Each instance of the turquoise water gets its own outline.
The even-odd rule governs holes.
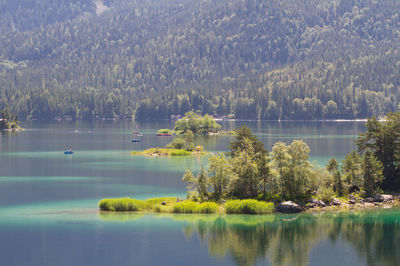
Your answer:
[[[158,128],[173,127],[168,123],[151,123],[141,124],[138,130],[143,133],[142,143],[130,143],[131,133],[138,125],[128,121],[62,122],[34,122],[22,124],[29,130],[16,133],[5,133],[0,136],[0,245],[1,265],[400,265],[399,251],[400,237],[400,211],[396,209],[344,214],[338,213],[258,216],[176,215],[137,214],[133,213],[115,214],[97,212],[97,203],[101,198],[128,196],[143,199],[150,197],[166,196],[185,197],[185,185],[180,179],[186,169],[197,171],[208,159],[204,157],[153,158],[130,155],[130,151],[165,145],[171,138],[154,136]],[[269,151],[276,141],[289,142],[294,139],[302,139],[308,143],[311,149],[310,160],[323,166],[333,155],[340,160],[355,147],[353,142],[364,129],[360,122],[246,122],[264,143]],[[215,153],[226,151],[231,137],[225,136],[202,136],[197,139],[208,150]],[[223,130],[231,130],[243,122],[224,122]],[[63,151],[70,147],[76,152],[72,155],[64,155]]]

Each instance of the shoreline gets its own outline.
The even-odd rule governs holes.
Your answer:
[[[369,198],[357,202],[353,204],[348,202],[340,202],[339,205],[331,203],[330,205],[320,206],[310,206],[309,203],[303,205],[299,205],[293,202],[289,201],[277,203],[253,200],[252,199],[242,200],[228,200],[222,203],[216,203],[211,201],[197,202],[171,197],[153,198],[141,200],[126,198],[102,199],[99,203],[99,212],[110,213],[129,213],[152,214],[159,213],[182,214],[214,214],[225,215],[236,214],[255,215],[288,214],[295,214],[304,213],[315,214],[327,212],[343,212],[364,211],[378,209],[390,209],[400,207],[400,196],[396,195],[390,200],[381,200],[376,199],[373,201]],[[115,206],[123,204],[126,200],[133,201],[134,209],[119,210],[113,209],[115,207],[105,206],[110,209],[105,209],[104,201],[109,201],[118,202]],[[233,211],[226,208],[228,204],[232,205],[232,201],[236,201],[235,205],[241,204],[243,205],[250,201],[253,203],[243,208],[248,212],[242,212],[243,206]],[[208,209],[204,211],[197,209],[203,205],[208,205]],[[248,207],[256,202],[264,206],[258,208],[253,206]],[[190,205],[189,209],[184,208]],[[175,206],[180,205],[179,209]],[[284,205],[287,207],[282,207]]]

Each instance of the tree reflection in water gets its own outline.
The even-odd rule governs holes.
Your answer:
[[[197,234],[203,243],[208,243],[209,252],[212,256],[223,257],[230,256],[236,261],[237,265],[253,265],[259,262],[268,262],[273,265],[307,265],[310,251],[322,240],[328,239],[333,243],[339,240],[346,241],[354,247],[360,260],[368,265],[400,265],[400,210],[376,210],[368,212],[336,213],[287,215],[250,216],[240,215],[211,216],[203,215],[193,215],[185,222],[184,231],[187,237]],[[181,215],[179,219],[184,219]]]

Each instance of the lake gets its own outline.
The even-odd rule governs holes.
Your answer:
[[[21,124],[27,131],[1,134],[0,139],[0,251],[1,265],[345,265],[400,265],[400,209],[382,209],[365,212],[251,216],[241,215],[175,215],[169,214],[101,213],[96,209],[100,198],[129,196],[141,199],[162,196],[186,197],[186,184],[180,180],[186,169],[197,172],[202,164],[207,165],[207,157],[152,158],[130,155],[130,151],[165,145],[170,141],[171,137],[155,137],[156,131],[161,128],[172,128],[173,124],[166,122],[137,124],[129,121],[58,121],[46,122],[32,121]],[[310,160],[315,164],[323,165],[333,156],[340,160],[355,148],[354,141],[360,132],[365,130],[362,122],[222,122],[223,130],[229,130],[246,123],[270,151],[276,141],[290,142],[294,139],[303,139],[311,147]],[[213,153],[226,152],[231,136],[199,136],[197,142]],[[143,133],[142,143],[131,143],[132,130]],[[64,155],[63,151],[70,148],[76,152],[72,155]]]

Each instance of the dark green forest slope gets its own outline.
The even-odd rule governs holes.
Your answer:
[[[245,119],[308,119],[363,118],[397,109],[400,97],[400,0],[218,0],[111,0],[103,1],[81,0],[0,0],[0,110],[7,105],[13,113],[19,114],[20,118],[51,118],[67,116],[74,118],[101,117],[118,118],[136,116],[137,120],[169,118],[173,114],[182,114],[190,110],[199,110],[202,114],[225,115]]]

